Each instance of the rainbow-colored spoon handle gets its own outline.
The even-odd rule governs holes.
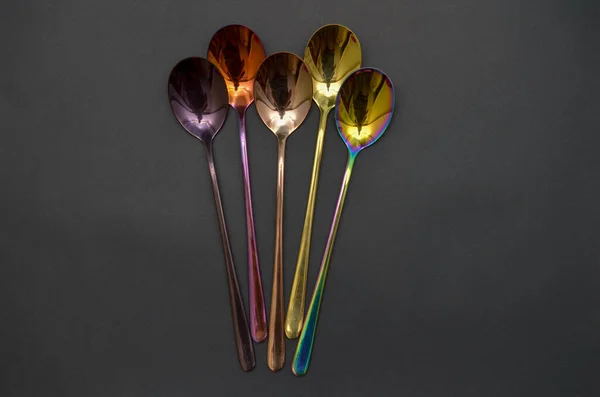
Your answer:
[[[304,375],[308,369],[312,353],[319,313],[323,295],[327,274],[335,240],[350,179],[357,152],[350,152],[346,169],[331,228],[316,284],[306,317],[304,326],[302,330],[296,350],[292,366],[293,373],[298,376]]]
[[[307,372],[311,357],[320,307],[322,300],[325,283],[335,239],[352,170],[357,154],[363,149],[373,144],[383,133],[386,129],[393,113],[394,105],[394,89],[389,77],[379,70],[371,68],[362,68],[352,73],[343,83],[336,101],[336,122],[339,132],[349,151],[349,157],[333,221],[315,288],[293,361],[292,369],[295,375],[300,376]]]

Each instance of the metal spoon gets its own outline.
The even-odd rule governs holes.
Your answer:
[[[218,68],[225,80],[229,96],[229,103],[236,110],[239,120],[239,129],[243,170],[247,236],[249,287],[250,319],[252,338],[259,343],[265,341],[267,334],[267,327],[266,312],[258,256],[254,223],[250,177],[248,161],[245,121],[246,110],[254,100],[254,79],[259,66],[265,57],[265,51],[261,41],[255,33],[245,26],[239,25],[228,25],[216,32],[210,41],[208,53],[208,60]]]
[[[292,369],[295,375],[301,376],[307,372],[312,352],[319,312],[324,290],[325,282],[335,239],[352,170],[356,157],[360,151],[374,143],[385,131],[393,114],[395,98],[394,88],[390,79],[381,71],[371,68],[364,68],[358,70],[349,76],[343,83],[337,99],[336,123],[339,132],[349,151],[348,161],[342,185],[324,255],[315,288],[295,354]]]
[[[222,126],[226,118],[228,106],[227,92],[225,81],[214,66],[206,59],[193,57],[182,60],[172,69],[168,84],[168,94],[171,107],[176,118],[186,131],[203,143],[209,168],[224,252],[234,331],[239,361],[244,371],[251,371],[255,366],[255,354],[243,302],[238,283],[225,222],[213,156],[213,140]]]
[[[313,219],[324,138],[327,122],[327,117],[330,111],[335,105],[336,98],[342,83],[347,76],[361,66],[361,47],[355,34],[344,26],[335,24],[323,26],[313,34],[305,49],[304,60],[311,74],[313,82],[313,98],[320,111],[320,119],[310,187],[303,230],[294,279],[290,296],[285,325],[286,336],[290,339],[298,338],[302,328],[306,295],[306,288]]]
[[[262,120],[275,135],[278,142],[278,166],[276,220],[276,231],[274,261],[274,267],[269,324],[267,359],[269,368],[273,371],[278,371],[283,367],[285,360],[284,314],[283,279],[283,223],[285,147],[287,139],[292,132],[299,127],[306,117],[311,107],[312,87],[312,81],[308,70],[302,59],[292,53],[280,52],[267,57],[260,66],[255,80],[256,108]]]

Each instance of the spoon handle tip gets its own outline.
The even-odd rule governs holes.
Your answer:
[[[294,375],[299,376],[305,375],[308,369],[312,353],[313,346],[316,333],[316,328],[318,319],[318,315],[321,303],[324,284],[325,282],[325,276],[323,272],[320,272],[319,283],[315,289],[306,317],[305,323],[301,333],[295,353],[292,368]]]

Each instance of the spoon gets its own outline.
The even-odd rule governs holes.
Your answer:
[[[247,238],[250,312],[251,333],[254,340],[258,343],[263,342],[267,335],[267,325],[265,304],[259,264],[254,223],[250,177],[248,161],[245,121],[246,110],[254,100],[254,79],[259,66],[265,57],[265,51],[261,41],[257,35],[247,27],[240,25],[228,25],[217,31],[210,41],[208,53],[208,60],[214,64],[224,78],[226,83],[229,97],[229,104],[236,110],[239,120],[239,129],[241,148],[245,202]]]
[[[306,289],[313,219],[324,138],[328,114],[335,106],[336,98],[342,83],[347,76],[361,66],[361,47],[357,38],[354,33],[344,26],[335,24],[323,26],[312,35],[305,49],[304,60],[311,74],[313,82],[313,98],[320,111],[320,118],[310,187],[301,241],[285,324],[286,335],[290,340],[298,337],[302,329],[306,294]]]
[[[298,376],[304,375],[307,371],[311,357],[320,307],[322,300],[326,278],[342,211],[353,166],[358,153],[365,148],[373,144],[385,131],[393,114],[395,98],[394,88],[389,77],[379,70],[371,68],[362,68],[351,74],[343,83],[336,102],[336,122],[338,130],[349,151],[348,161],[329,236],[311,302],[308,309],[305,323],[302,330],[295,354],[292,367],[293,373]]]
[[[276,218],[276,229],[273,278],[269,322],[267,361],[269,368],[273,371],[278,371],[283,367],[285,360],[285,351],[283,293],[283,220],[285,145],[290,134],[299,127],[306,117],[311,107],[312,87],[312,81],[308,70],[302,59],[292,53],[284,52],[278,52],[266,58],[261,65],[258,71],[255,82],[256,108],[261,119],[276,136],[278,144],[278,164]]]
[[[173,113],[183,128],[189,133],[203,143],[209,168],[224,252],[234,331],[239,361],[244,371],[251,371],[255,366],[255,355],[244,306],[237,279],[222,206],[213,155],[213,140],[224,123],[227,113],[228,102],[225,81],[214,66],[206,59],[191,57],[181,61],[172,69],[168,84],[168,94]]]

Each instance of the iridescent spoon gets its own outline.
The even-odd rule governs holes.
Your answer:
[[[247,145],[245,123],[246,110],[254,100],[254,79],[259,66],[266,56],[262,43],[256,34],[246,27],[241,25],[228,25],[216,32],[209,44],[208,58],[219,70],[225,79],[229,96],[229,103],[237,112],[239,120],[239,129],[243,170],[247,236],[249,287],[250,319],[252,337],[257,343],[265,340],[267,335],[266,312],[258,256],[254,223],[251,188],[247,151]]]
[[[312,352],[319,312],[333,247],[352,170],[356,157],[360,151],[374,143],[385,131],[391,118],[394,108],[394,90],[391,80],[385,74],[378,70],[370,68],[362,68],[350,75],[343,83],[337,99],[336,121],[338,130],[349,151],[348,161],[334,217],[314,292],[307,312],[306,319],[297,347],[292,367],[294,374],[300,376],[307,372]]]
[[[291,339],[297,338],[301,332],[303,321],[312,228],[318,181],[328,113],[334,108],[337,95],[344,79],[361,66],[361,48],[358,40],[354,33],[342,25],[324,25],[313,34],[305,49],[304,60],[311,74],[313,82],[313,98],[320,110],[320,119],[309,194],[303,230],[294,279],[290,296],[285,325],[286,336]]]
[[[278,142],[278,167],[276,217],[276,231],[274,261],[274,266],[269,325],[267,360],[269,368],[273,371],[278,371],[283,367],[285,360],[284,314],[283,279],[283,223],[285,147],[287,139],[292,132],[299,127],[306,117],[311,107],[312,89],[312,81],[308,70],[302,59],[292,53],[280,52],[272,55],[265,59],[258,71],[255,82],[256,108],[262,120],[275,135]]]
[[[209,168],[224,252],[234,331],[239,361],[244,371],[251,371],[255,366],[255,354],[242,298],[238,284],[225,222],[213,156],[213,140],[222,126],[226,118],[228,106],[227,91],[224,80],[217,70],[208,60],[194,57],[182,60],[171,71],[168,84],[168,96],[174,115],[184,129],[203,143]]]

